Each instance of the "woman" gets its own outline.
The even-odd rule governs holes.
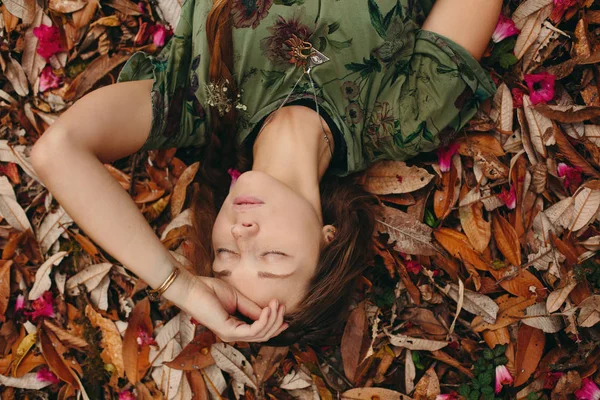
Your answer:
[[[116,84],[98,89],[81,98],[52,125],[34,147],[31,158],[40,178],[81,228],[116,259],[167,298],[226,341],[313,342],[324,340],[342,319],[351,284],[369,262],[373,225],[373,199],[352,184],[330,182],[329,176],[346,176],[382,159],[402,160],[448,143],[456,132],[474,115],[480,102],[494,93],[496,87],[478,63],[492,35],[501,7],[501,0],[437,0],[433,7],[430,0],[215,0],[212,5],[200,0],[185,0],[174,36],[156,58],[138,51],[124,66]],[[102,166],[140,150],[190,146],[199,147],[206,180],[217,184],[217,174],[235,165],[233,149],[252,150],[252,169],[237,178],[214,220],[212,192],[204,190],[194,204],[197,250],[196,267],[206,276],[197,276],[180,267],[158,239],[128,195]],[[250,325],[235,317],[236,312],[254,320]]]

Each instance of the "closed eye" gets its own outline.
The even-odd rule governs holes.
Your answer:
[[[224,248],[218,248],[216,251],[216,253],[221,254],[219,253],[224,253],[224,252],[226,253],[237,254],[237,253],[228,249]]]
[[[279,251],[267,251],[269,252],[265,252],[260,256],[265,256],[271,254],[275,254],[283,256],[288,256],[287,254]]]

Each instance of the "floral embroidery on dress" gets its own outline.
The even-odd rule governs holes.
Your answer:
[[[261,20],[267,16],[274,0],[232,0],[232,9],[231,13],[233,18],[233,25],[237,28],[243,28],[252,27],[253,30],[259,25]]]
[[[294,35],[299,39],[305,41],[312,35],[313,30],[301,22],[304,14],[302,8],[301,12],[295,13],[291,18],[287,20],[282,16],[278,16],[273,26],[266,29],[272,34],[263,38],[260,43],[262,53],[274,64],[288,64],[291,57],[289,53],[290,47],[284,43]]]

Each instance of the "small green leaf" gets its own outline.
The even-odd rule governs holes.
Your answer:
[[[478,379],[481,384],[482,388],[491,384],[493,379],[492,373],[488,372],[487,372],[480,375],[479,375]]]
[[[494,355],[496,357],[500,356],[504,354],[506,350],[506,345],[498,345],[493,348]]]
[[[429,226],[434,229],[438,227],[440,222],[429,209],[425,209],[425,223]]]
[[[504,365],[508,362],[508,360],[506,356],[501,356],[494,359],[494,364],[495,366]]]
[[[479,390],[474,390],[469,393],[468,398],[470,400],[479,400],[480,394]]]
[[[494,354],[492,350],[488,348],[487,348],[483,351],[483,355],[484,359],[489,360],[495,359],[494,358]]]
[[[468,397],[471,389],[470,388],[468,384],[464,383],[460,385],[458,391],[459,394],[464,397]]]

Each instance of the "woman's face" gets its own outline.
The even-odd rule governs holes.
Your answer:
[[[319,214],[312,204],[285,184],[265,173],[257,171],[250,171],[241,175],[231,189],[216,219],[213,229],[212,237],[215,259],[212,267],[214,275],[226,281],[258,305],[264,308],[273,297],[286,306],[286,312],[293,311],[306,292],[310,278],[313,276],[323,241],[323,228]]]

